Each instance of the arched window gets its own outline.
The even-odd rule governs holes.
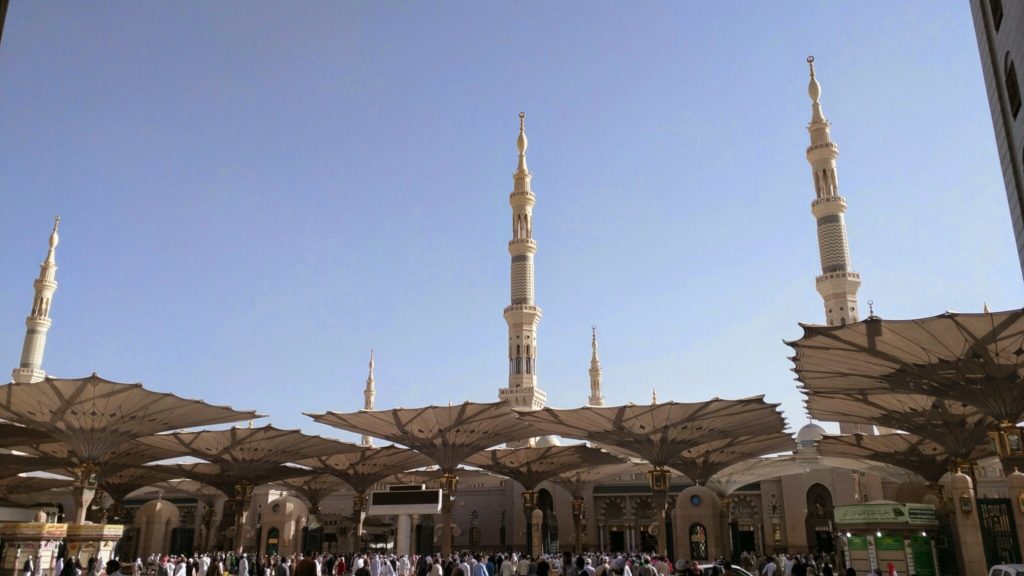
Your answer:
[[[1005,60],[1005,82],[1008,102],[1013,117],[1015,120],[1022,105],[1020,89],[1013,61],[1009,57],[1009,52],[1007,52]]]
[[[689,532],[690,550],[690,560],[708,560],[708,554],[707,532],[705,526],[699,523],[695,523],[690,526]]]
[[[1001,0],[989,0],[990,9],[995,30],[998,32],[1003,18],[1003,8]]]

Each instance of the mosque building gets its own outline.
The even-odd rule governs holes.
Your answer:
[[[836,552],[836,532],[833,522],[833,507],[884,499],[906,501],[923,498],[898,477],[881,475],[877,469],[834,468],[817,455],[814,444],[826,431],[812,422],[798,430],[791,454],[756,459],[725,471],[714,481],[701,486],[674,472],[671,479],[668,534],[676,558],[712,559],[719,556],[738,557],[740,552]],[[535,300],[534,260],[538,246],[533,237],[533,212],[537,199],[531,187],[533,173],[528,169],[525,116],[520,114],[517,166],[509,199],[512,215],[512,235],[508,245],[510,259],[510,304],[503,309],[508,331],[508,385],[498,390],[498,398],[516,408],[534,410],[545,407],[546,397],[537,380],[538,328],[543,313]],[[845,217],[847,202],[839,192],[837,160],[840,153],[821,105],[821,87],[809,58],[811,113],[806,159],[810,164],[814,194],[810,209],[816,221],[821,273],[815,279],[829,327],[858,322],[860,275],[852,269]],[[279,555],[299,551],[303,544],[326,551],[348,552],[353,546],[352,491],[338,492],[322,501],[315,519],[309,515],[310,504],[285,488],[266,485],[256,488],[243,537],[249,548]],[[137,491],[125,503],[132,557],[158,552],[187,553],[199,547],[205,518],[221,515],[225,497],[187,482],[166,482]],[[613,552],[654,549],[658,535],[655,508],[643,468],[635,468],[593,485],[585,494],[584,550]],[[453,514],[455,549],[525,550],[527,530],[521,504],[522,487],[510,480],[490,475],[472,475],[461,480]],[[41,368],[56,281],[57,223],[37,280],[21,360],[13,375],[14,382],[37,382],[45,376]],[[554,483],[544,482],[537,488],[543,547],[549,554],[574,549],[572,494]],[[592,330],[588,396],[582,385],[580,395],[588,406],[604,406],[602,371],[596,327]],[[440,529],[431,516],[413,518],[414,547],[418,552],[435,551]],[[979,492],[1005,497],[1005,482],[998,465],[978,467]],[[394,527],[389,519],[368,522],[364,542],[384,546],[393,539]],[[363,408],[374,409],[374,357],[371,351]],[[42,495],[17,498],[22,505],[40,504]],[[842,433],[873,432],[841,423]],[[531,440],[539,445],[559,443],[554,437]],[[68,508],[71,499],[63,497],[51,505]],[[373,446],[373,438],[362,436],[361,445]],[[93,515],[103,514],[102,503],[97,504]]]

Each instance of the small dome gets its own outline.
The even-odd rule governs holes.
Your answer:
[[[556,436],[550,435],[538,438],[536,442],[536,447],[540,448],[555,447],[562,446],[559,440]]]
[[[1007,483],[1010,488],[1019,490],[1024,489],[1024,473],[1022,473],[1018,470],[1015,469],[1011,474],[1007,475]]]
[[[950,475],[950,484],[953,489],[964,489],[969,490],[973,488],[973,484],[970,477],[962,472],[957,472]]]
[[[799,446],[807,446],[811,445],[815,442],[822,439],[826,432],[821,426],[813,423],[809,423],[801,428],[796,435],[796,439]]]

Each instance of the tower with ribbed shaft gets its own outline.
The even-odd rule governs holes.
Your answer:
[[[511,304],[504,309],[504,317],[508,326],[508,358],[509,374],[508,387],[499,390],[499,398],[514,408],[525,409],[540,409],[546,404],[546,394],[537,387],[537,328],[543,312],[534,302],[534,256],[538,247],[532,236],[532,211],[536,199],[531,188],[532,173],[528,170],[526,160],[527,138],[525,132],[525,113],[520,113],[520,127],[517,143],[519,153],[517,170],[514,174],[514,188],[509,197],[512,213],[512,238],[508,245],[511,261]]]
[[[373,410],[374,406],[375,391],[374,368],[374,354],[372,349],[368,366],[368,377],[366,381],[366,386],[364,392],[364,410]],[[373,437],[364,434],[361,438],[361,445],[367,447],[373,447]]]
[[[808,127],[811,142],[805,154],[811,167],[816,196],[812,204],[812,212],[817,222],[817,232],[822,273],[816,279],[816,287],[824,302],[827,325],[838,326],[858,321],[857,293],[861,282],[859,273],[852,271],[844,214],[847,208],[846,200],[839,195],[837,170],[838,146],[831,140],[829,123],[823,115],[820,100],[821,88],[815,76],[813,57],[808,57],[810,76],[808,92],[812,102],[812,117]]]
[[[47,334],[52,322],[49,315],[53,295],[57,288],[56,276],[55,250],[59,241],[58,230],[60,218],[56,217],[49,241],[49,248],[45,261],[41,263],[39,276],[34,283],[34,298],[30,314],[26,319],[26,333],[19,367],[12,370],[12,380],[17,383],[32,383],[42,381],[47,374],[41,369],[44,353]]]
[[[601,383],[602,371],[598,354],[598,344],[596,334],[596,326],[592,326],[592,355],[589,372],[590,378],[590,394],[588,401],[588,406],[604,406],[604,399],[601,393]]]

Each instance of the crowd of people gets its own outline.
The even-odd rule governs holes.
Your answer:
[[[93,557],[83,566],[77,558],[57,559],[52,573],[59,576],[726,576],[742,574],[728,561],[721,559],[714,562],[679,559],[673,564],[668,557],[643,554],[569,554],[532,557],[524,554],[482,554],[454,553],[450,555],[340,554],[315,554],[308,550],[305,554],[269,555],[222,553],[184,555],[152,555],[145,560],[112,560],[101,566]],[[753,553],[742,553],[738,564],[754,576],[838,576],[829,555],[795,554],[760,556]],[[25,563],[22,576],[39,576],[30,559]],[[844,576],[857,576],[854,570],[846,569]]]

